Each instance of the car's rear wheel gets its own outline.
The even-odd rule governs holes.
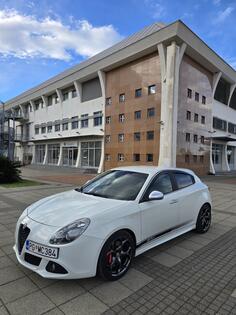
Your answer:
[[[199,233],[205,233],[209,230],[211,223],[211,206],[208,204],[204,204],[201,208],[199,212],[196,224],[196,231]]]
[[[135,243],[133,238],[129,232],[125,231],[118,231],[111,236],[106,242],[103,247],[101,251],[98,263],[98,274],[104,278],[104,279],[112,281],[120,279],[128,270],[131,264],[135,251]]]

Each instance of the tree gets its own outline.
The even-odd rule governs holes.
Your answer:
[[[1,155],[0,158],[0,183],[10,183],[20,181],[21,179],[20,175],[21,171],[18,169],[19,165],[17,162],[14,162],[10,160],[6,157]]]

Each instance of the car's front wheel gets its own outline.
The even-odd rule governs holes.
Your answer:
[[[133,238],[129,232],[125,231],[118,231],[111,236],[106,242],[103,247],[101,251],[98,263],[98,274],[104,278],[104,279],[112,281],[120,279],[128,270],[131,264],[135,251],[135,243]]]
[[[196,224],[196,231],[199,233],[204,233],[208,231],[210,227],[211,223],[211,206],[208,204],[204,204],[201,208],[199,212]]]

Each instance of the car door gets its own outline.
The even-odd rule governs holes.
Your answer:
[[[178,203],[180,211],[179,210],[179,215],[180,225],[190,224],[194,222],[196,215],[196,209],[198,206],[197,190],[195,187],[195,182],[194,177],[190,174],[186,173],[182,171],[173,171],[172,176],[173,174],[173,179],[175,187],[176,187],[176,191],[178,191]]]
[[[173,181],[171,175],[167,172],[162,172],[157,175],[152,181],[141,199],[139,205],[141,213],[141,219],[142,239],[143,241],[149,238],[157,237],[158,235],[163,233],[179,225],[179,220],[178,195],[178,192],[174,191]],[[153,191],[160,191],[164,194],[164,198],[160,200],[148,200],[148,195]]]

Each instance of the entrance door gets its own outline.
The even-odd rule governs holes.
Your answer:
[[[227,146],[227,155],[228,163],[230,170],[234,170],[235,166],[234,165],[234,157],[235,151],[234,153],[235,148],[232,146]]]
[[[222,171],[222,161],[223,149],[223,145],[219,144],[212,144],[212,158],[215,170],[216,171]]]
[[[77,156],[78,152],[78,148],[74,147],[64,147],[63,150],[63,165],[70,166],[75,166],[76,164]]]

